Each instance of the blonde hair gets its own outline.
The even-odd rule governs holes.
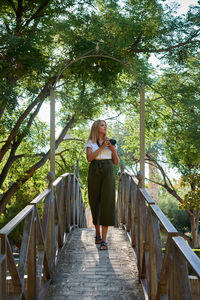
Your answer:
[[[98,120],[95,121],[92,125],[88,139],[89,141],[90,139],[93,143],[97,143],[96,142],[98,138],[98,129],[100,125],[101,121],[105,122],[105,123],[107,127],[107,123],[103,120],[98,119]],[[107,138],[105,134],[104,139],[105,140]]]

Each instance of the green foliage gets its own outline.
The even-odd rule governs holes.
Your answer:
[[[183,201],[180,205],[180,208],[187,209],[192,209],[199,210],[200,208],[200,200],[199,202],[200,196],[200,174],[192,174],[192,175],[185,177],[184,178],[184,184],[190,184],[192,188],[193,189],[186,194],[185,195]]]
[[[162,189],[159,194],[159,202],[158,204],[161,209],[178,231],[181,231],[190,230],[190,220],[188,214],[185,212],[187,211],[181,210],[179,208],[179,202],[173,197],[169,195],[166,191]]]

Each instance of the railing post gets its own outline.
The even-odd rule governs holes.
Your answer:
[[[50,171],[55,174],[55,91],[52,85],[50,88],[50,123]]]
[[[72,179],[71,194],[71,223],[74,227],[75,223],[75,215],[76,207],[75,198],[76,200],[75,195],[76,190],[75,187],[75,182],[76,184],[75,175],[75,167],[73,164],[72,169],[73,174]]]
[[[135,203],[136,191],[137,187],[136,186],[133,182],[133,179],[131,179],[130,188],[130,207],[131,223],[131,234],[132,246],[135,247],[136,247],[136,243],[135,226]]]
[[[28,275],[27,290],[28,299],[37,299],[36,290],[36,274],[37,270],[36,265],[36,205],[34,205],[34,212],[31,231],[30,234],[29,248],[28,255],[28,260],[27,271]]]
[[[142,188],[143,184],[143,175],[141,171],[140,170],[137,174],[138,184],[137,192],[136,205],[136,210],[138,221],[137,220],[137,224],[138,248],[138,263],[139,279],[139,283],[141,279],[142,270],[142,266],[143,248],[143,231],[142,218],[141,211],[140,194],[140,190],[138,189]]]
[[[140,86],[139,88],[140,96],[140,170],[143,174],[143,177],[141,183],[142,186],[140,187],[144,187],[145,173],[145,90],[144,88]]]
[[[53,172],[49,172],[47,176],[47,178],[49,182],[48,188],[51,189],[50,197],[49,214],[49,222],[47,232],[46,247],[47,255],[49,262],[51,272],[54,271],[55,265],[55,258],[54,260],[55,254],[55,246],[56,248],[55,241],[55,205],[54,200],[55,195],[54,191],[53,182],[55,180],[55,176]]]
[[[5,300],[7,300],[7,284],[6,280],[7,268],[7,254],[6,256],[7,250],[7,245],[6,238],[7,238],[6,234],[0,236],[0,250],[1,248],[0,257],[1,258],[0,265],[0,285],[0,299]]]
[[[65,182],[65,189],[67,188],[67,191],[65,190],[65,194],[66,210],[66,221],[65,219],[66,225],[65,223],[66,229],[66,233],[69,233],[70,232],[71,218],[71,213],[70,215],[71,207],[71,195],[70,191],[71,185],[71,175],[68,175]]]

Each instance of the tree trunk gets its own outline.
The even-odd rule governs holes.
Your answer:
[[[199,217],[199,213],[195,214],[194,212],[191,216],[190,214],[191,231],[193,243],[193,248],[195,248],[199,247],[198,232]]]

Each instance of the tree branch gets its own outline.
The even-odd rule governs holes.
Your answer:
[[[164,99],[175,114],[181,118],[182,118],[181,115],[179,115],[173,107],[168,99],[160,93],[160,92],[150,85],[148,86],[157,93]]]
[[[161,166],[148,152],[146,155],[149,161],[154,163],[154,167],[156,164],[156,166],[160,171],[163,177],[164,183],[162,186],[172,195],[181,203],[182,203],[183,199],[178,195],[171,181]],[[161,185],[160,183],[156,182],[154,183],[156,183],[160,185]],[[168,183],[169,181],[169,185]]]
[[[12,0],[8,0],[8,1],[13,9],[15,13],[16,14],[17,14],[17,10],[15,6],[13,1]]]
[[[44,152],[35,154],[30,155],[26,154],[15,155],[15,159],[26,158],[31,158],[41,156],[43,157],[45,154]]]
[[[26,134],[24,134],[22,133],[18,138],[12,145],[10,154],[8,159],[0,175],[0,189],[7,175],[9,170],[13,163],[16,159],[15,153],[21,143],[23,139]],[[40,102],[37,107],[35,111],[30,117],[27,125],[26,128],[30,129],[31,126],[34,119],[37,115],[39,111],[42,104],[42,102]]]
[[[37,10],[25,23],[24,26],[25,27],[34,19],[35,19],[42,10],[48,5],[51,0],[46,0]]]
[[[31,166],[27,172],[25,172],[24,176],[23,176],[15,181],[3,196],[0,202],[0,216],[3,211],[5,207],[10,200],[13,195],[22,187],[24,183],[34,175],[35,171],[45,164],[45,163],[50,157],[50,149],[43,157],[42,159],[35,164]],[[66,134],[69,129],[73,124],[75,121],[75,116],[72,116],[72,117],[66,125],[62,131],[55,144],[57,148],[60,143]]]
[[[12,141],[13,141],[17,134],[18,130],[22,123],[31,111],[37,104],[39,101],[43,102],[46,96],[47,92],[49,92],[49,85],[55,82],[55,77],[50,78],[38,96],[27,108],[21,116],[20,116],[15,125],[11,131],[9,136],[6,142],[2,147],[0,150],[0,162],[1,162],[5,154],[8,150],[10,147]]]
[[[197,37],[197,35],[200,30],[197,30],[189,39],[184,42],[176,44],[177,45],[172,45],[166,48],[156,49],[136,49],[132,48],[133,46],[132,44],[132,46],[128,48],[129,53],[158,53],[167,52],[173,50],[173,49],[181,47],[190,43],[199,43],[199,40],[192,41],[192,40],[196,35]]]

